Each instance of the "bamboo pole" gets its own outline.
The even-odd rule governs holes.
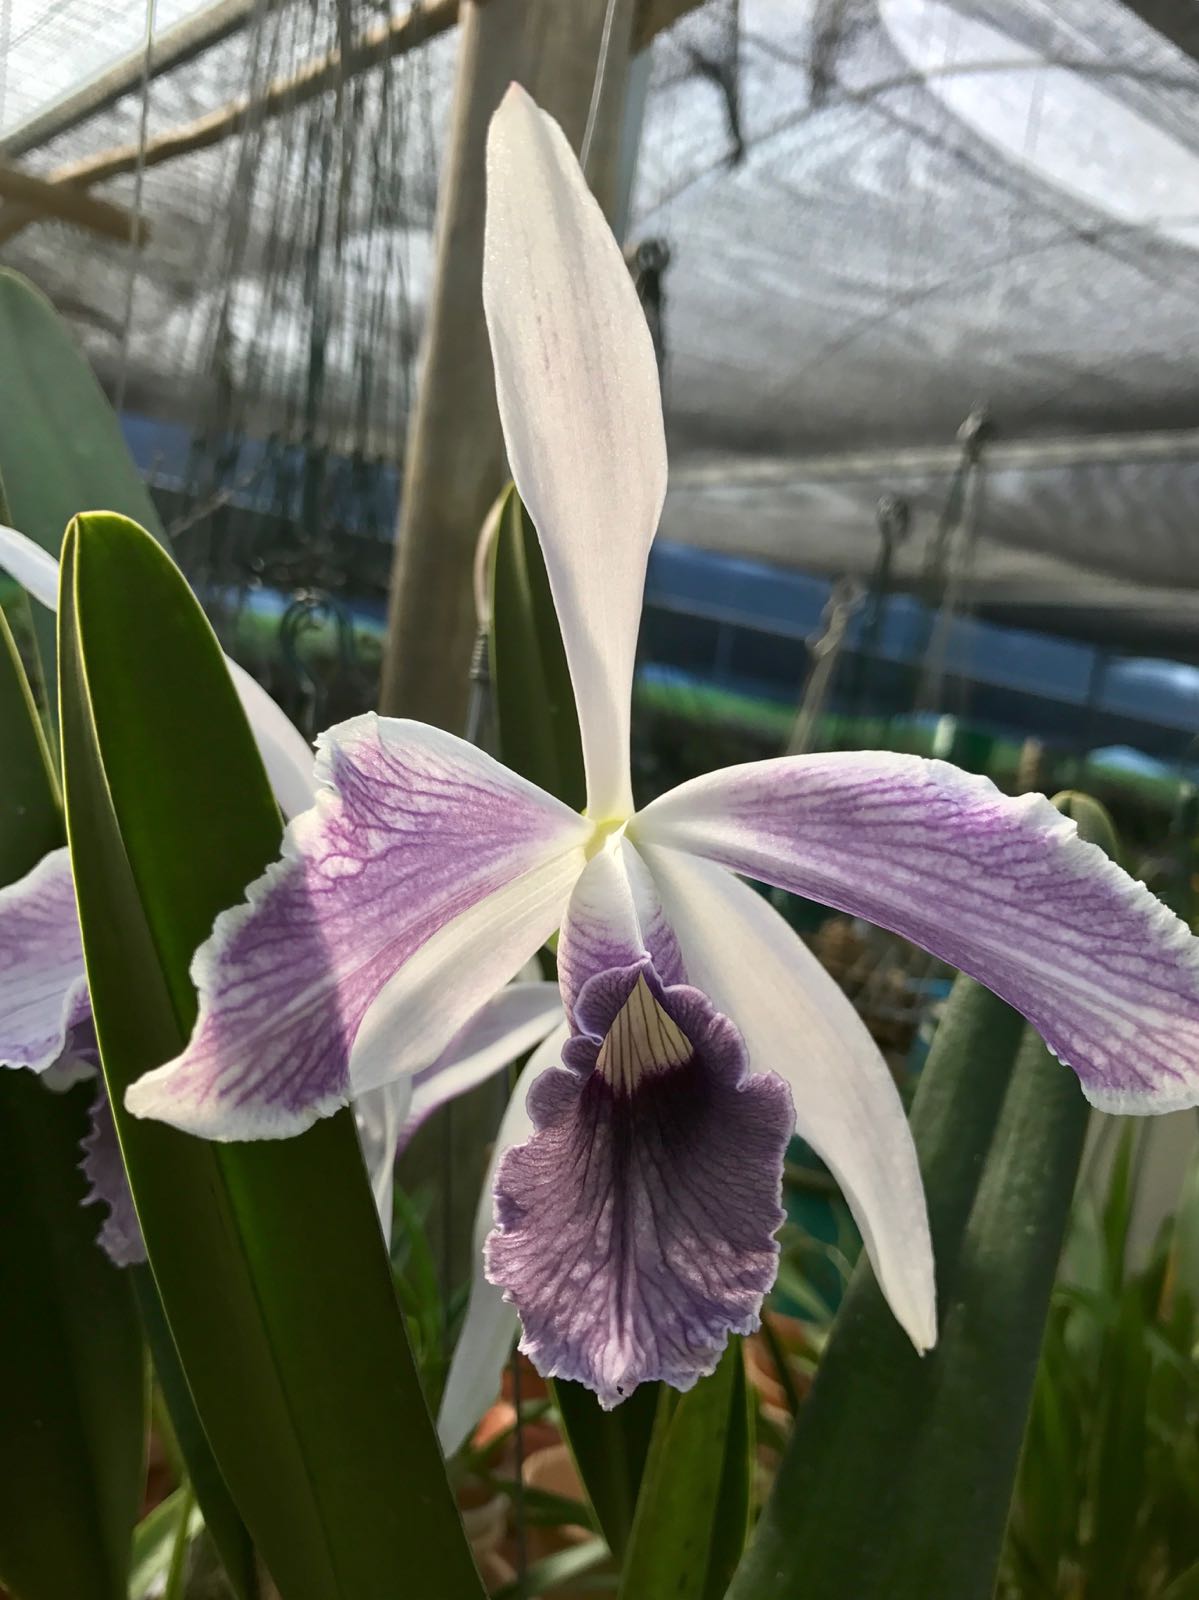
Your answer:
[[[55,183],[0,160],[0,199],[12,202],[38,219],[51,218],[76,225],[103,236],[128,243],[135,237],[138,243],[145,242],[149,231],[144,220],[136,220],[126,208]]]
[[[382,711],[414,717],[460,733],[464,727],[475,626],[471,563],[479,531],[506,473],[481,296],[485,140],[490,118],[510,80],[520,81],[560,122],[577,149],[587,119],[606,8],[605,0],[463,0],[458,75],[439,198],[434,275],[424,335],[420,382],[410,428],[390,598],[389,628],[380,701]],[[610,211],[614,190],[634,8],[632,0],[617,0],[608,60],[592,148],[591,177],[598,196]]]

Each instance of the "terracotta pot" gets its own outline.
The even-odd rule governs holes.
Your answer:
[[[515,1581],[518,1575],[516,1569],[496,1551],[488,1551],[476,1557],[479,1572],[488,1594],[493,1594]]]
[[[747,1379],[765,1404],[775,1409],[785,1409],[787,1401],[786,1391],[778,1379],[776,1368],[769,1349],[759,1335],[752,1335],[745,1339],[742,1346]]]
[[[496,1439],[515,1426],[517,1415],[515,1407],[507,1401],[499,1400],[488,1409],[478,1423],[472,1438],[472,1446],[477,1450],[484,1449]]]
[[[525,1356],[518,1356],[520,1397],[522,1403],[537,1399],[545,1399],[548,1395],[548,1387],[546,1382],[537,1372]],[[502,1398],[513,1403],[515,1398],[512,1366],[510,1362],[504,1367],[501,1390]]]
[[[466,1534],[477,1562],[486,1554],[495,1550],[505,1535],[508,1520],[509,1504],[508,1496],[502,1492],[496,1493],[480,1482],[468,1479],[460,1485],[456,1497]]]

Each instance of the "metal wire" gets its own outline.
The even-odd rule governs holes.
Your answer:
[[[587,118],[580,150],[580,165],[586,175],[588,171],[588,166],[598,120],[598,115],[607,73],[616,6],[616,0],[607,0],[607,4]]]
[[[147,139],[153,45],[156,14],[156,0],[147,0],[141,85],[141,106],[139,124],[138,157],[135,173],[134,201],[118,376],[115,394],[115,408],[119,416],[124,407],[128,375],[130,346],[136,283],[141,262],[144,176],[144,157]]]

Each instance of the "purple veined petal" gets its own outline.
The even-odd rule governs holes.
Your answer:
[[[217,1140],[289,1136],[346,1103],[351,1094],[349,1055],[364,1014],[383,986],[442,931],[441,953],[454,957],[453,925],[469,913],[472,947],[486,946],[494,988],[521,966],[555,924],[578,870],[590,828],[577,814],[460,739],[430,727],[366,714],[323,734],[317,759],[322,785],[316,806],[289,825],[280,859],[247,892],[247,902],[221,915],[192,963],[200,1014],[188,1048],[178,1060],[147,1074],[126,1092],[129,1110]],[[465,1009],[450,1018],[448,1001],[436,1024],[451,1036],[484,998],[451,971],[445,987]],[[436,1055],[445,1040],[433,1039],[420,1066]]]
[[[637,821],[637,841],[673,846],[862,917],[902,935],[981,981],[1029,1018],[1058,1057],[1075,1069],[1090,1102],[1103,1110],[1128,1113],[1167,1112],[1199,1103],[1199,944],[1178,918],[1078,832],[1042,795],[1007,798],[990,782],[942,762],[889,753],[842,753],[773,760],[735,767],[689,782],[652,804]]]
[[[424,1120],[442,1104],[470,1090],[541,1043],[550,1031],[561,1024],[562,1008],[557,985],[546,981],[508,984],[470,1019],[432,1065],[356,1096],[354,1106],[360,1142],[386,1239],[390,1245],[394,1169],[397,1156]]]
[[[630,692],[648,551],[658,524],[666,487],[667,465],[657,365],[649,331],[622,254],[559,126],[513,84],[493,117],[488,140],[483,295],[495,369],[498,402],[512,475],[540,537],[574,688],[587,774],[589,815],[599,820],[628,817],[632,808],[629,769]]]
[[[495,1177],[496,1225],[486,1244],[486,1271],[517,1307],[523,1330],[521,1348],[544,1375],[582,1381],[609,1410],[642,1382],[662,1380],[684,1390],[713,1370],[730,1334],[752,1332],[777,1269],[782,1164],[794,1121],[788,1086],[773,1073],[750,1074],[742,1036],[701,991],[686,985],[662,987],[648,958],[630,968],[596,973],[580,992],[575,1009],[577,1031],[563,1049],[563,1066],[542,1073],[528,1095],[534,1136],[506,1152]]]
[[[507,1150],[529,1138],[534,1128],[526,1105],[529,1088],[542,1073],[559,1062],[569,1031],[564,1024],[552,1033],[534,1053],[517,1080],[499,1128],[481,1191],[474,1224],[474,1264],[465,1321],[451,1360],[437,1420],[439,1439],[447,1457],[459,1449],[499,1393],[503,1371],[519,1328],[516,1309],[504,1299],[503,1292],[488,1281],[484,1268],[484,1245],[493,1224],[493,1192],[496,1170]]]
[[[870,1034],[843,992],[785,921],[759,894],[719,867],[672,850],[643,846],[645,858],[677,934],[689,974],[736,1023],[746,1040],[752,1070],[778,1072],[791,1087],[798,1130],[831,1168],[853,1213],[879,1281],[895,1315],[919,1351],[929,1349],[936,1341],[936,1310],[932,1252],[922,1183],[908,1123],[890,1072]]]
[[[597,972],[629,966],[649,955],[660,981],[667,986],[686,981],[675,936],[664,914],[650,873],[634,847],[624,838],[615,838],[591,858],[572,891],[558,946],[558,969],[562,995],[568,1018],[572,1016],[579,989]]]
[[[0,1064],[42,1072],[58,1061],[68,1047],[72,1028],[91,1017],[76,903],[67,848],[51,852],[21,880],[0,889]]]
[[[246,671],[226,656],[229,672],[257,743],[271,785],[285,818],[295,816],[312,804],[315,794],[314,759],[311,747],[282,710]],[[8,572],[34,599],[56,613],[58,605],[58,561],[35,542],[14,529],[0,525],[0,568]]]
[[[97,1235],[97,1242],[117,1267],[145,1263],[147,1255],[126,1174],[110,1104],[101,1077],[91,1112],[91,1128],[82,1141],[81,1169],[91,1185],[83,1204],[101,1203],[107,1211]]]

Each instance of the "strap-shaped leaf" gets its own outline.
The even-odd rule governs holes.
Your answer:
[[[124,1600],[131,1536],[142,1488],[145,1393],[142,1342],[128,1282],[95,1243],[101,1212],[82,1204],[88,1187],[79,1169],[81,1139],[88,1127],[89,1085],[57,1096],[28,1071],[0,1066],[0,1578],[20,1600]],[[7,624],[0,612],[0,745],[5,773],[0,789],[0,883],[16,880],[62,842],[62,818],[42,733]]]
[[[215,1146],[125,1114],[122,1095],[132,1079],[180,1051],[195,1016],[187,965],[218,911],[233,903],[279,849],[280,820],[215,639],[184,580],[150,536],[124,518],[90,514],[72,522],[64,548],[59,644],[66,808],[89,980],[106,1076],[149,1257],[181,1363],[221,1471],[276,1583],[288,1600],[452,1600],[481,1593],[411,1357],[350,1115],[344,1111],[294,1140]]]
[[[149,493],[129,454],[118,419],[62,318],[43,295],[17,272],[0,268],[0,426],[0,472],[8,502],[6,520],[57,556],[68,520],[82,510],[105,509],[131,516],[163,543],[166,539]],[[54,687],[54,620],[41,606],[31,607],[39,653],[51,699]]]
[[[503,500],[493,553],[492,586],[491,661],[501,755],[507,765],[568,804],[581,808],[586,798],[581,745],[573,694],[560,631],[536,533],[513,486]]]
[[[658,1596],[679,1600],[722,1600],[744,1546],[748,1524],[750,1459],[747,1397],[741,1343],[733,1337],[714,1373],[679,1398],[664,1394],[622,1575],[621,1600],[645,1600]]]
[[[758,1530],[728,1595],[735,1600],[990,1600],[1048,1305],[1082,1149],[1088,1110],[1073,1074],[1052,1059],[1038,1037],[1002,1002],[970,980],[959,977],[924,1072],[911,1117],[926,1187],[937,1272],[940,1338],[932,1353],[919,1358],[891,1316],[864,1257],[855,1274]],[[1115,852],[1109,823],[1096,805],[1067,796],[1061,803],[1088,837]]]
[[[10,634],[0,616],[0,737],[5,759],[6,781],[0,788],[0,881],[10,881],[66,841],[58,782],[52,757]],[[155,1368],[199,1503],[239,1600],[254,1600],[257,1590],[250,1541],[218,1471],[198,1421],[148,1268],[130,1268],[125,1272],[134,1291]],[[75,491],[86,500],[85,483],[95,482],[99,494],[121,491],[123,474],[144,499],[144,491],[124,451],[105,399],[85,367],[76,377],[82,430],[71,438],[82,459],[72,457],[71,480]],[[50,355],[50,371],[57,369],[53,354],[66,337],[52,311],[21,278],[0,269],[0,326],[11,343],[21,337],[19,311],[25,305],[36,329],[43,310],[51,332],[35,349]],[[61,426],[52,411],[35,411],[22,420],[30,428]],[[61,359],[69,372],[83,363],[69,343]],[[42,370],[36,353],[30,353],[25,378],[34,389],[33,372]],[[88,415],[93,417],[93,432],[110,434],[88,443]],[[0,520],[11,520],[6,500],[0,491]],[[27,456],[18,456],[18,475],[28,463]],[[26,491],[38,493],[39,484],[26,483]],[[53,645],[53,619],[45,613]],[[26,493],[26,511],[35,511]],[[47,542],[57,549],[57,534]]]
[[[142,1265],[128,1268],[156,1376],[197,1505],[238,1600],[258,1600],[260,1590],[252,1541],[224,1482],[199,1419],[149,1266]]]
[[[576,1382],[556,1380],[552,1386],[567,1441],[604,1537],[614,1554],[622,1556],[628,1544],[658,1411],[660,1385],[640,1385],[627,1400],[611,1412],[602,1411],[594,1394]]]

